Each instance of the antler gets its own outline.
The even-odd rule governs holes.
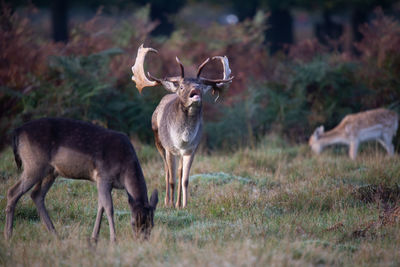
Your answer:
[[[223,65],[224,70],[223,79],[224,81],[219,82],[216,86],[223,89],[227,89],[232,81],[232,79],[235,77],[229,77],[231,74],[231,70],[229,66],[229,62],[227,57],[225,55],[224,57],[220,56],[214,56],[213,59],[220,59]]]
[[[222,64],[224,68],[224,80],[230,80],[228,81],[232,82],[233,77],[230,78],[229,76],[230,76],[232,71],[231,70],[229,67],[229,61],[226,55],[222,57],[220,56],[216,56],[212,58],[221,60]],[[218,87],[218,84],[217,85]]]
[[[134,81],[140,93],[144,87],[151,87],[160,84],[160,80],[150,75],[148,76],[154,81],[150,81],[146,76],[144,72],[144,63],[145,57],[148,52],[151,52],[158,53],[158,51],[152,48],[145,48],[144,49],[143,44],[139,47],[135,63],[132,67],[133,76],[132,77],[132,81]]]
[[[223,78],[221,79],[209,79],[201,77],[200,78],[200,74],[205,65],[209,62],[209,58],[203,62],[200,66],[198,70],[197,77],[205,84],[213,86],[214,89],[227,89],[232,81],[234,77],[230,77],[231,71],[229,67],[229,62],[227,57],[225,55],[224,57],[220,56],[215,56],[211,59],[219,59],[223,65],[223,70],[224,68],[223,74]]]
[[[204,67],[210,60],[210,58],[208,58],[199,66],[196,77],[199,78],[202,71]]]
[[[229,62],[227,57],[225,55],[224,57],[220,56],[214,56],[211,60],[218,59],[219,59],[223,65],[223,79],[209,79],[200,77],[201,72],[206,64],[210,61],[208,57],[200,66],[199,66],[197,74],[197,78],[202,82],[207,85],[209,85],[213,87],[212,95],[213,93],[213,96],[216,90],[218,94],[218,95],[215,101],[219,98],[219,92],[228,88],[232,81],[234,77],[230,77],[231,71],[229,67]]]
[[[179,65],[180,65],[181,73],[181,78],[184,78],[184,66],[183,65],[177,56],[176,55],[176,60]]]

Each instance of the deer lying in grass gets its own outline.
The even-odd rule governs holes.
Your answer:
[[[144,48],[143,45],[138,49],[136,60],[132,70],[133,74],[132,78],[140,92],[144,86],[146,87],[161,85],[168,91],[172,93],[163,97],[153,114],[152,119],[152,127],[155,137],[155,144],[164,161],[166,187],[165,206],[173,206],[174,199],[175,177],[175,158],[180,156],[178,172],[179,177],[176,207],[187,207],[187,191],[189,180],[189,174],[193,159],[201,138],[202,126],[202,95],[211,89],[218,92],[229,87],[233,77],[229,77],[231,72],[227,57],[212,57],[222,62],[224,71],[222,79],[213,80],[204,78],[200,76],[203,69],[210,59],[207,59],[199,66],[196,78],[184,78],[184,68],[178,58],[176,58],[181,70],[181,75],[177,77],[168,77],[161,79],[156,78],[148,73],[149,79],[144,73],[143,63],[147,52],[158,52],[154,49],[150,48]],[[183,201],[181,195],[183,190]]]
[[[74,179],[85,179],[96,183],[98,191],[98,207],[96,220],[92,235],[92,240],[97,241],[104,209],[109,223],[110,240],[115,242],[116,238],[113,216],[113,207],[111,191],[114,188],[126,190],[130,207],[132,214],[131,223],[135,234],[142,233],[147,237],[153,225],[154,212],[158,201],[158,194],[156,189],[148,202],[147,189],[140,164],[134,149],[126,135],[87,123],[73,120],[56,118],[44,118],[29,122],[14,131],[13,145],[15,160],[19,169],[23,165],[23,171],[18,182],[9,189],[7,196],[6,219],[4,234],[6,239],[11,238],[14,213],[15,207],[21,196],[27,192],[34,186],[31,197],[37,208],[40,217],[47,228],[51,232],[56,233],[55,229],[46,209],[44,201],[46,194],[58,175]]]
[[[395,112],[381,108],[348,115],[342,120],[338,126],[328,132],[324,132],[324,127],[322,126],[318,127],[309,139],[309,144],[314,152],[318,154],[327,146],[334,144],[344,144],[349,146],[349,155],[352,160],[356,159],[358,147],[361,142],[372,140],[377,140],[386,150],[390,156],[394,156],[394,147],[392,143],[392,140],[396,133],[398,126],[398,116]]]

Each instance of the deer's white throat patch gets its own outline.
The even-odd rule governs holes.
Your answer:
[[[189,143],[190,134],[188,128],[185,128],[185,129],[182,134],[182,140],[187,143],[188,141]]]
[[[192,143],[193,141],[196,137],[198,133],[200,126],[199,128],[200,123],[196,123],[195,127],[186,127],[181,131],[173,129],[171,133],[171,135],[173,142],[174,146],[178,149],[182,151],[185,151],[192,148]]]

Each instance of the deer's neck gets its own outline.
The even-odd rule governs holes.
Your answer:
[[[184,104],[178,100],[180,99],[178,97],[175,101],[174,106],[174,108],[177,113],[180,117],[180,119],[189,120],[193,121],[197,119],[201,118],[202,112],[202,103],[194,104],[188,107],[184,106]]]
[[[175,153],[191,153],[197,146],[200,140],[201,131],[202,125],[202,110],[201,106],[193,107],[184,107],[181,103],[177,101],[173,105],[167,115],[167,124],[171,146],[174,149]]]
[[[335,128],[322,134],[318,140],[321,146],[323,147],[335,144],[346,144],[346,146],[349,142],[344,133],[344,132],[339,129]]]
[[[143,205],[148,204],[147,186],[146,185],[141,167],[137,158],[135,154],[135,159],[129,166],[125,171],[124,178],[124,185],[127,192],[129,198],[133,198],[134,203]]]
[[[173,128],[176,134],[182,135],[182,138],[187,142],[185,137],[194,133],[197,132],[202,120],[202,107],[200,106],[185,107],[183,104],[177,101],[174,106],[174,113],[173,111],[174,116],[173,120],[170,124]]]

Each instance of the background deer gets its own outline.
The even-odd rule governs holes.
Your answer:
[[[87,123],[67,119],[49,118],[44,118],[27,123],[14,131],[13,143],[14,155],[18,168],[23,167],[23,171],[18,182],[9,189],[7,196],[6,219],[4,234],[7,240],[11,237],[15,206],[22,195],[35,186],[30,196],[35,204],[41,219],[49,231],[56,233],[55,229],[46,209],[44,201],[46,194],[54,182],[55,178],[59,175],[73,179],[83,179],[95,182],[98,190],[98,207],[96,220],[92,235],[93,240],[97,241],[104,209],[109,223],[110,237],[111,242],[116,240],[113,216],[113,207],[111,191],[114,188],[126,190],[132,215],[131,223],[135,233],[143,233],[148,236],[153,225],[154,212],[158,201],[158,192],[154,190],[149,203],[147,193],[147,188],[137,156],[134,149],[126,135]]]
[[[396,133],[398,126],[398,116],[395,112],[381,108],[348,115],[342,120],[338,126],[328,132],[324,132],[324,128],[322,125],[316,129],[309,140],[309,144],[314,152],[318,154],[328,145],[337,144],[344,144],[349,146],[349,157],[354,160],[357,155],[358,146],[362,142],[370,140],[377,140],[386,150],[390,156],[394,156],[394,147],[392,143],[392,140]]]
[[[177,57],[176,60],[181,68],[181,75],[177,77],[168,77],[161,79],[156,78],[149,73],[147,78],[144,72],[143,64],[147,52],[158,52],[154,49],[150,48],[144,48],[142,44],[138,50],[136,60],[132,70],[133,74],[132,79],[141,93],[143,87],[162,85],[165,89],[171,93],[163,97],[153,114],[152,119],[152,128],[154,133],[156,146],[164,161],[166,187],[165,206],[173,206],[174,199],[175,179],[175,165],[176,157],[180,155],[178,172],[179,176],[176,207],[186,207],[187,203],[187,191],[189,180],[189,174],[193,159],[201,138],[202,128],[202,98],[204,93],[211,89],[219,93],[220,90],[228,88],[233,78],[229,76],[231,72],[227,57],[212,57],[222,62],[224,71],[222,79],[213,80],[204,78],[200,76],[203,69],[210,60],[208,57],[199,67],[197,73],[196,78],[184,78],[184,67]]]

